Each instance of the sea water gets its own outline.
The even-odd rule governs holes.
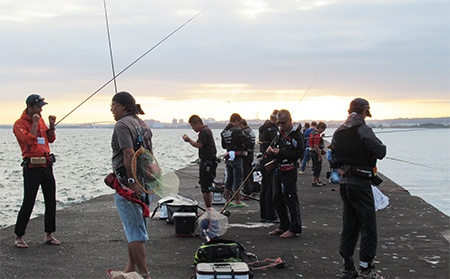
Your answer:
[[[450,161],[450,129],[375,129],[376,134],[388,147],[388,158],[378,162],[379,171],[405,188],[412,194],[421,197],[447,215],[450,215],[450,202],[448,186],[450,181],[449,173]],[[80,203],[99,196],[114,193],[103,182],[104,177],[111,171],[111,143],[112,129],[107,128],[99,129],[88,129],[62,128],[57,130],[57,140],[50,146],[57,160],[54,166],[54,173],[57,184],[57,209]],[[21,164],[21,152],[11,129],[0,129],[0,217],[0,228],[14,224],[23,199],[23,181]],[[183,168],[197,159],[198,150],[182,140],[181,136],[185,133],[196,139],[196,133],[190,129],[153,129],[153,143],[155,156],[166,171],[172,171]],[[44,212],[44,202],[42,194],[39,189],[32,217],[41,216]],[[225,152],[220,145],[220,130],[213,129],[213,132],[219,155]],[[334,129],[327,129],[326,134],[331,136]]]

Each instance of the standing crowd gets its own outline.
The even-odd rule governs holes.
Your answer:
[[[228,205],[244,209],[247,205],[241,197],[252,193],[253,172],[257,169],[263,174],[260,191],[260,221],[278,223],[277,228],[267,234],[281,238],[293,238],[302,233],[301,214],[297,186],[298,175],[304,174],[308,165],[312,160],[313,186],[318,187],[325,185],[321,178],[323,160],[325,153],[324,132],[327,127],[324,122],[305,123],[303,130],[295,125],[288,109],[275,110],[259,128],[259,155],[256,166],[254,160],[255,134],[244,119],[237,112],[231,115],[228,123],[221,133],[221,145],[225,149],[226,177],[224,194]],[[352,278],[369,279],[382,277],[374,272],[373,262],[376,254],[377,234],[375,207],[371,186],[377,160],[386,156],[386,148],[365,122],[365,117],[371,117],[369,101],[357,97],[350,103],[347,120],[335,131],[331,144],[331,167],[338,170],[340,177],[340,193],[343,204],[343,222],[339,250],[344,262],[342,278]],[[141,188],[133,177],[132,158],[141,147],[152,152],[152,131],[139,116],[145,113],[131,94],[123,91],[113,96],[110,109],[116,122],[112,138],[112,164],[114,175],[115,202],[128,244],[128,262],[123,272],[136,272],[145,279],[150,279],[150,274],[147,265],[145,244],[148,239],[147,218],[149,213],[145,211],[155,196]],[[62,245],[53,235],[56,230],[56,185],[52,169],[55,158],[50,151],[49,144],[55,141],[55,116],[49,116],[49,128],[41,117],[42,107],[47,104],[41,96],[32,93],[26,100],[26,108],[14,125],[13,130],[22,151],[24,186],[24,197],[15,228],[15,247],[20,248],[29,248],[23,238],[35,201],[39,186],[41,185],[45,201],[44,242],[50,245]],[[189,123],[199,137],[195,140],[184,134],[181,139],[198,149],[199,163],[199,181],[204,202],[208,211],[212,206],[212,191],[218,163],[216,147],[212,131],[197,114],[189,117]],[[359,237],[359,263],[355,267],[354,253]]]

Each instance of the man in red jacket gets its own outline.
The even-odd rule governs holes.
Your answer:
[[[36,94],[31,94],[26,100],[26,107],[21,116],[15,123],[13,127],[13,131],[21,148],[23,161],[24,192],[24,196],[21,208],[19,212],[15,228],[16,239],[15,240],[15,246],[19,248],[29,248],[23,239],[23,237],[34,206],[37,193],[40,185],[41,185],[45,203],[45,208],[44,223],[46,235],[44,239],[45,243],[53,245],[59,245],[62,243],[51,235],[56,229],[56,185],[52,167],[54,160],[54,156],[50,152],[49,143],[53,143],[56,139],[55,130],[55,125],[56,117],[52,115],[49,116],[49,121],[50,127],[48,128],[41,116],[42,107],[47,104],[42,97]]]

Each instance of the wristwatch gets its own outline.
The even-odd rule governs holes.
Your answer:
[[[135,183],[135,179],[133,178],[128,178],[128,182],[127,180],[128,184],[132,184]]]

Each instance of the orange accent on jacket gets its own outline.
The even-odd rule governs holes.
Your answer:
[[[29,157],[46,157],[50,154],[50,150],[49,143],[53,143],[56,139],[56,135],[49,135],[48,130],[49,130],[42,117],[39,121],[37,131],[38,136],[31,134],[32,118],[26,114],[26,109],[22,114],[20,118],[15,122],[13,127],[13,131],[20,146],[22,153],[22,158]],[[41,137],[45,138],[45,144],[38,144],[37,137]]]

